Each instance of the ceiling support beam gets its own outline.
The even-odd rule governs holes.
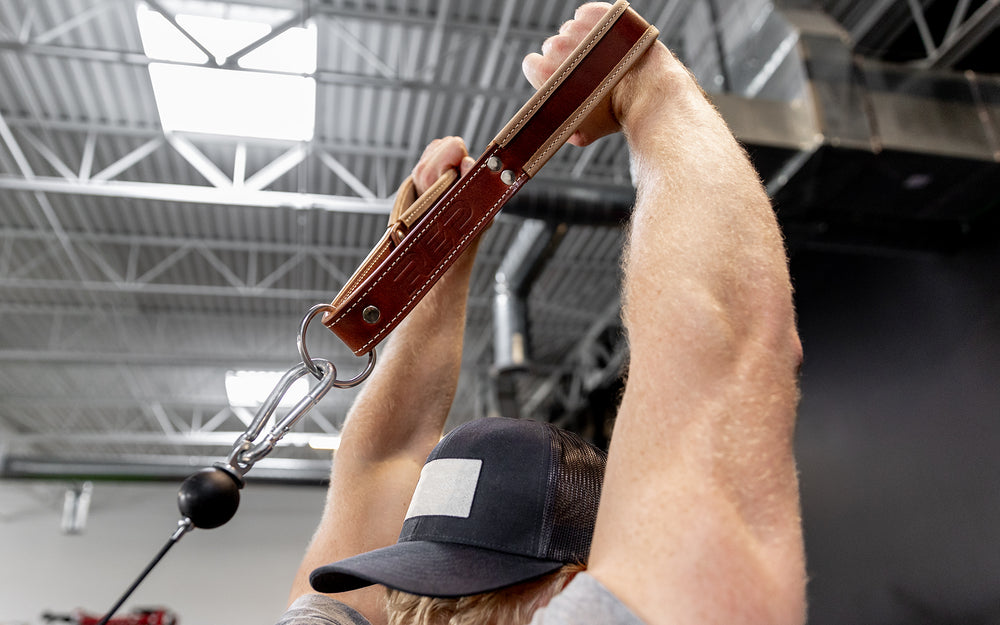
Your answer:
[[[84,122],[56,119],[39,120],[26,115],[8,115],[7,122],[12,129],[41,128],[50,131],[104,135],[119,137],[132,137],[148,140],[164,140],[163,134],[158,128],[133,126],[94,121]],[[314,148],[342,155],[373,156],[403,158],[409,153],[406,148],[387,146],[371,146],[319,140],[314,140],[310,143]],[[230,145],[234,144],[233,138],[224,136],[212,137],[207,135],[198,138],[203,142]],[[256,145],[273,145],[273,140],[257,140],[250,138],[241,138],[234,143],[249,147]]]
[[[578,346],[566,359],[563,364],[538,386],[522,407],[522,414],[526,416],[547,416],[554,408],[566,418],[570,418],[585,405],[589,393],[611,383],[621,375],[628,358],[628,346],[621,328],[621,307],[619,298],[615,298],[598,317],[579,341]]]
[[[59,173],[64,177],[69,178],[73,178],[77,177],[76,173],[71,170],[55,153],[55,152],[46,145],[32,133],[26,129],[22,129],[22,134],[29,144]]]
[[[919,0],[907,0],[911,14],[928,57],[929,58],[934,54],[936,47],[930,29],[923,12],[923,8]]]
[[[123,444],[173,444],[197,446],[231,446],[243,432],[239,431],[191,432],[179,432],[167,423],[162,431],[134,432],[101,432],[97,433],[81,432],[51,433],[23,435],[14,435],[13,443],[63,442],[74,441],[72,442],[102,444],[106,443]],[[301,446],[308,445],[309,440],[315,434],[304,432],[288,432],[278,445],[285,446],[290,445]]]
[[[157,0],[145,0],[151,9],[163,16],[179,33],[187,39],[204,54],[208,59],[207,63],[212,66],[218,67],[218,63],[213,54],[187,30],[183,26],[179,24],[174,14],[162,7]]]
[[[491,42],[486,59],[480,71],[479,87],[484,90],[494,81],[503,45],[507,40],[510,27],[517,1],[513,0],[507,0],[503,12],[499,26]],[[486,95],[477,95],[474,100],[470,110],[464,132],[461,136],[471,139],[481,130],[481,120],[486,101]]]
[[[854,42],[858,42],[862,40],[880,23],[896,2],[896,0],[876,0],[864,6],[864,13],[850,31],[850,37]]]
[[[152,138],[120,158],[103,169],[93,176],[80,176],[80,181],[93,181],[97,182],[111,180],[130,167],[144,159],[154,152],[165,143],[165,138],[161,135]]]
[[[35,189],[33,194],[45,219],[70,262],[70,267],[82,279],[88,279],[83,272],[80,261],[61,224],[56,213],[44,192],[39,189]],[[0,137],[7,146],[15,160],[22,175],[26,181],[31,182],[37,179],[33,170],[25,155],[1,113],[0,116]],[[59,259],[61,263],[64,259]]]
[[[356,193],[362,198],[369,201],[377,199],[376,194],[371,191],[368,187],[355,176],[341,163],[326,151],[321,151],[319,155],[320,161],[329,169],[342,180]]]
[[[125,293],[179,296],[238,298],[256,298],[270,300],[298,301],[302,300],[329,301],[335,292],[331,291],[287,288],[278,288],[272,285],[264,287],[241,287],[229,286],[124,282],[119,283],[91,280],[83,281],[76,279],[24,279],[0,277],[0,288],[13,289],[30,289],[45,290],[63,294],[73,292],[107,294],[121,294]],[[469,301],[470,306],[487,305],[483,298],[474,298]]]
[[[370,11],[337,7],[329,3],[323,3],[316,7],[316,14],[330,17],[377,21],[389,20],[409,26],[430,30],[435,27],[440,17],[440,13],[443,9],[440,4],[434,3],[436,16],[422,16],[409,14],[405,12],[396,12],[389,14],[379,11]],[[474,36],[481,37],[494,34],[498,27],[496,23],[489,21],[480,22],[458,22],[449,24],[448,28],[457,32],[467,33]],[[532,40],[539,42],[552,35],[552,31],[540,28],[519,27],[511,29],[510,33],[513,38]]]
[[[0,111],[0,139],[7,148],[25,179],[34,179],[34,173],[22,149],[7,123],[4,115]]]
[[[97,134],[91,131],[87,133],[78,173],[77,177],[82,180],[88,180],[91,174],[96,145]]]
[[[188,353],[148,352],[109,352],[105,350],[30,349],[0,349],[0,363],[55,366],[64,365],[97,366],[112,366],[123,365],[141,367],[213,367],[287,370],[294,362],[294,356],[266,355],[256,352],[249,354],[236,352]],[[80,403],[80,396],[64,400],[56,397],[30,397],[22,401],[16,397],[4,397],[4,405],[9,407],[20,405],[34,406],[55,404],[72,407]],[[122,399],[92,397],[87,399],[87,405],[107,406],[134,405],[134,401]],[[160,397],[156,401],[162,404],[190,404],[189,399]],[[332,358],[344,358],[344,364],[355,357],[344,348],[328,355]],[[477,360],[470,355],[462,365],[471,370],[478,367]],[[218,403],[205,398],[197,403],[202,406],[209,405],[214,406]],[[480,342],[487,343],[490,336],[486,335]],[[485,307],[485,302],[478,302],[479,307]]]
[[[1000,0],[988,0],[966,20],[956,25],[954,18],[944,41],[928,57],[925,63],[927,67],[938,69],[951,67],[965,56],[1000,25]],[[955,17],[959,15],[956,10]]]
[[[224,69],[239,69],[239,60],[250,53],[278,37],[292,28],[298,27],[310,18],[311,12],[311,4],[308,2],[303,2],[304,9],[279,25],[272,28],[267,34],[228,56],[222,66]]]
[[[514,92],[489,86],[485,88],[477,85],[445,84],[422,78],[404,78],[397,75],[365,75],[319,68],[313,75],[318,85],[383,88],[395,90],[403,89],[428,93],[439,93],[470,96],[481,95],[489,98],[524,101],[534,92],[526,82],[523,90]],[[10,50],[23,55],[33,55],[126,65],[148,66],[152,61],[144,54],[127,51],[54,45],[41,45],[3,38],[0,42],[0,50]],[[172,62],[171,64],[204,68],[205,64]],[[248,68],[241,68],[231,71],[260,72],[265,71]],[[268,70],[272,74],[283,74]]]
[[[244,187],[253,190],[264,190],[280,177],[290,171],[306,159],[309,150],[307,144],[301,143],[295,145],[244,181]]]
[[[103,294],[121,294],[125,293],[176,296],[256,298],[271,300],[307,300],[326,301],[331,299],[331,292],[319,290],[293,289],[276,288],[272,286],[263,288],[181,284],[163,284],[143,282],[122,282],[118,283],[92,280],[66,279],[13,279],[0,277],[0,288],[13,289],[29,289],[46,290],[58,293],[67,293],[71,292]]]
[[[328,20],[331,26],[333,31],[343,43],[353,50],[363,59],[371,65],[383,78],[392,80],[398,77],[399,73],[386,62],[357,36],[346,28],[340,20]]]
[[[353,197],[260,190],[210,187],[206,186],[139,182],[83,180],[67,180],[62,178],[35,176],[30,179],[11,175],[0,175],[0,189],[95,196],[142,199],[201,204],[212,204],[274,208],[312,209],[362,214],[389,215],[392,203],[389,199],[370,200]]]
[[[209,159],[185,137],[174,133],[167,133],[166,138],[167,142],[199,173],[213,186],[219,188],[225,188],[232,187],[232,181]]]
[[[107,0],[90,8],[59,24],[45,32],[29,38],[32,42],[44,44],[51,42],[66,33],[88,22],[107,11],[112,6],[113,2]]]
[[[967,12],[971,3],[971,0],[958,0],[948,27],[945,34],[945,40],[949,39],[962,24],[965,21]]]
[[[221,459],[216,457],[195,458],[183,455],[167,456],[136,456],[119,462],[69,458],[43,459],[7,455],[0,458],[0,478],[11,479],[46,479],[65,480],[69,478],[96,480],[115,480],[119,479],[178,482],[194,472],[200,466],[209,466]],[[322,485],[329,479],[331,462],[327,460],[312,460],[265,458],[257,463],[246,476],[248,482],[311,485]]]
[[[105,245],[117,246],[170,248],[193,247],[207,249],[246,252],[295,254],[300,252],[312,255],[319,254],[336,257],[364,257],[370,250],[370,246],[360,244],[352,247],[342,246],[332,247],[325,245],[312,244],[259,242],[242,240],[228,240],[192,237],[179,237],[127,234],[116,234],[92,232],[68,232],[67,237],[76,244]],[[51,233],[15,228],[0,228],[0,241],[33,241],[50,242],[55,236]],[[0,303],[0,311],[4,305]]]
[[[433,28],[430,37],[430,42],[427,49],[426,59],[430,59],[431,62],[413,72],[412,77],[424,80],[432,80],[442,58],[441,51],[444,39],[445,31],[445,27],[450,10],[451,0],[439,0],[437,7],[438,12],[434,22]]]

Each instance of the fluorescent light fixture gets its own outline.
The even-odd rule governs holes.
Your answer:
[[[237,65],[247,71],[191,65],[205,63],[209,60],[204,53],[161,14],[140,2],[137,7],[137,19],[144,50],[150,59],[149,72],[164,132],[179,131],[298,141],[309,141],[314,135],[316,87],[312,74],[316,71],[317,32],[314,24],[289,29],[237,59]],[[221,65],[233,54],[270,33],[273,25],[293,17],[292,11],[195,0],[163,0],[164,7],[172,12],[177,23],[212,54],[215,62]]]
[[[225,378],[225,387],[230,407],[259,408],[265,401],[285,373],[281,371],[259,371],[240,370],[227,372]],[[303,377],[292,383],[288,390],[280,401],[277,407],[290,408],[303,399],[309,392],[309,378]]]
[[[310,438],[308,443],[310,448],[318,450],[337,450],[341,441],[341,435],[318,435]]]

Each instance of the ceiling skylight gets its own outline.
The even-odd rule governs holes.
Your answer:
[[[265,401],[286,372],[281,371],[265,371],[235,370],[226,372],[225,381],[225,389],[230,406],[258,409]],[[309,392],[309,381],[305,378],[299,378],[293,382],[279,402],[278,407],[283,408],[292,407],[304,398]]]
[[[191,65],[209,63],[207,55],[163,15],[140,2],[137,7],[137,19],[145,53],[151,60],[149,72],[164,132],[180,131],[300,141],[312,139],[314,130],[315,108],[315,80],[317,37],[315,25],[290,28],[235,60],[237,67],[250,71]],[[177,24],[211,54],[215,64],[225,65],[230,56],[269,34],[273,27],[294,17],[292,11],[195,0],[164,0],[159,4],[173,14]]]

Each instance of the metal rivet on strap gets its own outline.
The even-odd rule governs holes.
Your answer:
[[[370,305],[365,308],[362,313],[362,317],[366,323],[373,324],[379,320],[380,316],[380,310],[375,306]]]
[[[490,156],[486,162],[487,167],[492,171],[496,172],[501,170],[503,166],[502,162],[498,157],[494,156]]]
[[[516,179],[516,174],[511,170],[505,170],[500,174],[501,181],[508,185],[512,185]]]

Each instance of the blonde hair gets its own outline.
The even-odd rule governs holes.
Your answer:
[[[492,592],[456,598],[438,598],[414,595],[388,588],[386,601],[389,625],[526,625],[536,610],[546,605],[579,572],[587,568],[580,564],[568,564],[554,572],[534,580]]]

